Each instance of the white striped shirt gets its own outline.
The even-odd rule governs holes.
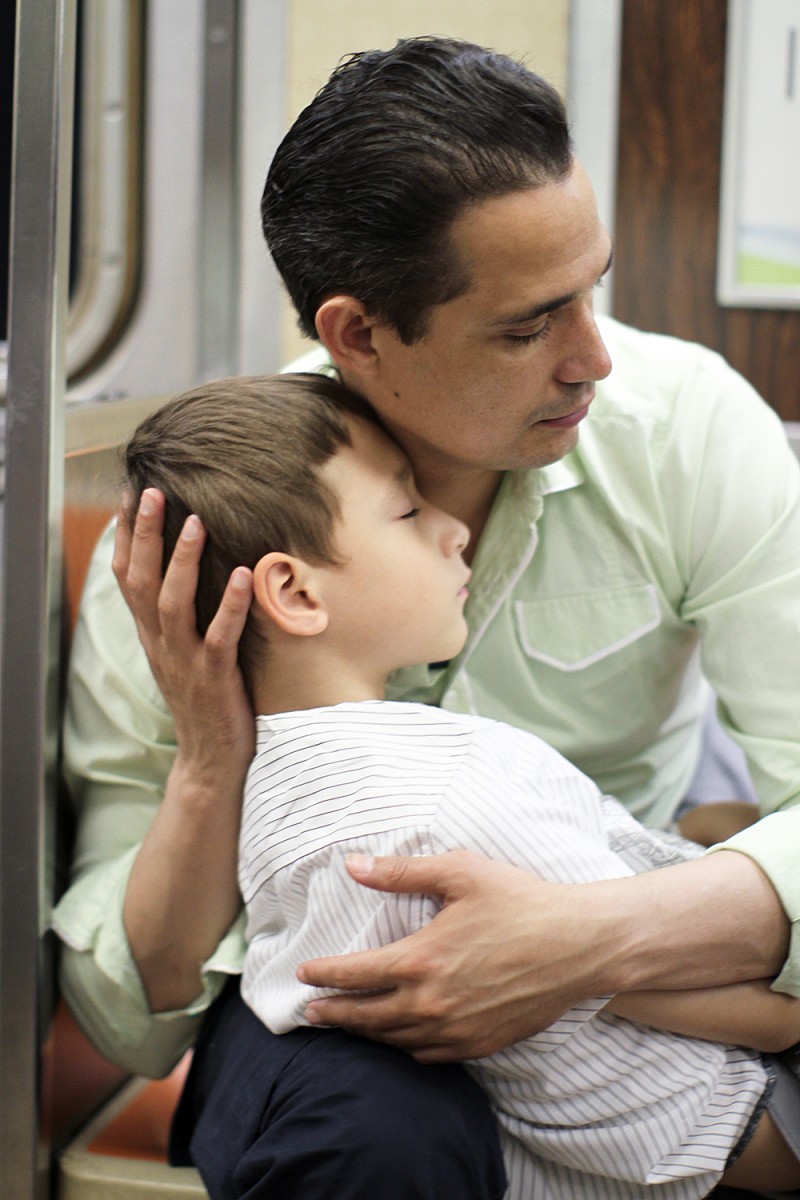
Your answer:
[[[419,705],[373,701],[257,718],[257,751],[248,776],[241,826],[239,880],[247,909],[249,945],[243,979],[243,997],[270,1029],[279,1033],[304,1024],[304,1006],[320,992],[297,982],[296,965],[309,958],[377,947],[416,930],[436,916],[438,902],[425,896],[384,894],[357,886],[343,868],[345,853],[421,855],[462,848],[508,862],[553,882],[581,882],[622,876],[685,858],[684,846],[643,828],[557,753],[533,735],[495,722]],[[545,1031],[469,1066],[491,1098],[501,1123],[512,1199],[641,1200],[644,1185],[658,1185],[657,1195],[668,1200],[696,1200],[714,1188],[763,1091],[767,1079],[757,1054],[644,1028],[602,1012],[607,997],[576,1006]]]

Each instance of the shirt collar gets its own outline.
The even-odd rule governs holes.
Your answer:
[[[586,477],[584,468],[579,458],[577,451],[572,451],[564,458],[530,473],[537,478],[539,495],[545,495],[565,491],[583,483]]]

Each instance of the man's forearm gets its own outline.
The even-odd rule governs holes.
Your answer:
[[[734,852],[721,852],[677,866],[628,879],[590,885],[598,908],[596,919],[611,921],[619,936],[619,950],[600,973],[609,992],[720,986],[751,979],[773,977],[780,971],[788,952],[790,925],[774,889],[759,867],[745,855]]]
[[[184,1008],[197,998],[202,986],[201,970],[234,920],[241,905],[236,878],[236,860],[242,780],[235,776],[199,784],[177,764],[168,781],[167,793],[133,865],[124,903],[124,922],[129,944],[153,1013]]]
[[[631,991],[709,987],[774,975],[780,968],[788,945],[788,922],[774,890],[759,868],[743,855],[725,851],[691,862],[631,877],[583,884],[549,884],[522,870],[460,851],[427,858],[350,859],[347,867],[357,881],[377,890],[436,894],[444,906],[434,921],[413,935],[380,949],[304,963],[298,971],[303,982],[345,993],[314,1001],[305,1014],[312,1024],[332,1024],[406,1048],[421,1061],[442,1061],[485,1056],[549,1026],[572,1006],[591,997]]]

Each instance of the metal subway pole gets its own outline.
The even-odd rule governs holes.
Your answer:
[[[42,1001],[42,926],[50,896],[45,850],[48,823],[54,808],[57,726],[58,599],[60,591],[60,523],[63,489],[64,335],[67,305],[76,0],[19,0],[17,7],[10,255],[9,365],[6,410],[6,475],[0,596],[0,1048],[0,1195],[18,1200],[46,1197],[48,1147],[41,1144],[39,1060]]]

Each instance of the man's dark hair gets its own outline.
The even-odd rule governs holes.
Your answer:
[[[428,37],[400,41],[392,50],[357,53],[342,63],[287,133],[270,167],[261,203],[263,233],[298,313],[302,332],[316,338],[315,315],[325,299],[338,293],[352,295],[363,303],[369,315],[389,324],[407,345],[424,335],[429,310],[464,293],[469,287],[468,265],[455,258],[448,235],[452,223],[468,205],[520,189],[564,179],[573,163],[564,104],[552,86],[516,61],[467,42]]]
[[[181,394],[141,422],[123,452],[128,486],[132,494],[131,521],[145,488],[158,488],[165,495],[164,564],[165,570],[187,516],[198,515],[206,530],[196,595],[197,630],[204,635],[219,605],[233,569],[240,565],[252,568],[263,555],[278,550],[319,563],[336,562],[334,523],[340,512],[338,497],[319,475],[320,468],[343,446],[352,444],[347,414],[374,420],[371,408],[333,379],[317,374],[287,374],[269,377],[241,377],[216,381]],[[267,649],[255,623],[250,619],[240,642],[239,657],[248,686]]]

